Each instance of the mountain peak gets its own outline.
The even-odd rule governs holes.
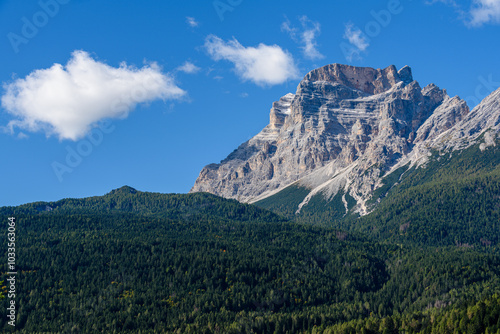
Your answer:
[[[412,72],[411,68],[407,65],[406,65],[398,71],[399,78],[406,84],[408,84],[412,82],[413,80]]]
[[[413,81],[411,69],[408,65],[398,71],[394,65],[390,65],[384,69],[376,69],[369,67],[359,67],[335,63],[310,71],[304,78],[305,81],[322,81],[341,84],[350,88],[358,90],[370,95],[378,94],[387,91],[400,82],[407,84]]]
[[[112,195],[117,195],[132,194],[136,194],[138,191],[135,189],[129,186],[125,185],[117,189],[114,189],[107,194]]]

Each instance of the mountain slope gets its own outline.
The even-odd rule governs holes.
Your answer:
[[[409,168],[400,180],[392,185],[387,193],[378,194],[383,198],[372,213],[359,219],[348,219],[342,226],[376,235],[382,239],[400,243],[411,243],[421,245],[449,245],[492,246],[500,244],[500,141],[497,141],[495,146],[484,149],[481,145],[477,144],[466,149],[458,154],[439,155],[436,151],[429,160],[425,168]]]
[[[328,201],[321,195],[315,195],[299,213],[295,212],[296,205],[304,199],[308,190],[295,185],[288,187],[274,195],[255,203],[259,207],[265,208],[301,222],[312,223],[360,232],[371,235],[380,240],[423,246],[449,245],[494,246],[500,243],[500,149],[500,140],[489,142],[489,147],[485,143],[488,131],[478,138],[478,143],[459,151],[434,151],[425,164],[421,166],[408,164],[382,178],[380,187],[373,192],[372,200],[366,203],[372,212],[361,217],[355,212],[355,201],[347,194],[341,192]]]

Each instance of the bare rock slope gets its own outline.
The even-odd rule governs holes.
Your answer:
[[[472,111],[463,100],[457,97],[450,98],[445,91],[432,84],[422,88],[413,78],[411,70],[407,65],[398,71],[394,66],[378,69],[332,64],[309,72],[300,83],[295,94],[287,94],[273,104],[270,114],[270,123],[257,135],[241,145],[222,162],[204,167],[190,192],[207,192],[245,202],[254,202],[274,194],[292,184],[309,189],[310,193],[298,207],[298,212],[315,194],[322,194],[327,201],[338,193],[348,194],[357,201],[356,211],[363,215],[369,211],[366,205],[374,190],[381,186],[382,175],[386,176],[404,164],[420,165],[425,163],[431,149],[450,150],[464,149],[483,137],[482,148],[494,144],[500,125],[500,89],[494,92]]]

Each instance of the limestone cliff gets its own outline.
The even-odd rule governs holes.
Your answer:
[[[191,192],[203,191],[246,202],[251,202],[267,197],[294,183],[312,190],[297,209],[307,204],[311,197],[320,192],[327,200],[339,192],[348,193],[357,201],[357,212],[367,214],[366,202],[380,185],[381,178],[404,164],[423,164],[432,148],[449,149],[463,148],[478,138],[481,133],[487,131],[493,137],[498,135],[500,90],[494,93],[471,112],[465,102],[457,97],[450,98],[445,91],[432,84],[422,88],[413,78],[411,70],[407,65],[398,71],[394,66],[378,69],[332,64],[312,71],[305,76],[298,86],[295,94],[288,94],[273,104],[270,114],[270,123],[256,136],[244,143],[219,164],[208,165],[202,170]]]

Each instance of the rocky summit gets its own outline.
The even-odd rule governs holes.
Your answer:
[[[270,113],[270,123],[257,135],[241,145],[225,159],[218,164],[210,164],[203,169],[190,192],[209,192],[223,197],[236,199],[243,202],[255,202],[277,193],[292,184],[308,189],[309,193],[298,207],[297,212],[315,195],[321,194],[327,201],[337,194],[343,194],[346,207],[345,194],[349,194],[356,202],[355,211],[362,215],[367,214],[370,210],[366,203],[370,200],[375,189],[382,185],[381,179],[402,166],[424,166],[432,149],[453,150],[463,149],[481,140],[483,148],[494,144],[500,125],[500,89],[494,92],[479,105],[471,111],[464,100],[457,97],[449,97],[446,91],[433,84],[422,87],[413,78],[411,68],[406,66],[398,70],[395,66],[379,69],[332,64],[310,71],[298,85],[295,94],[289,93],[273,103]]]

